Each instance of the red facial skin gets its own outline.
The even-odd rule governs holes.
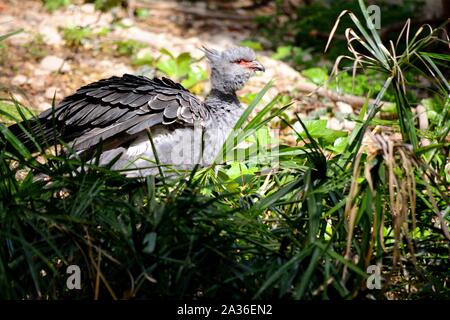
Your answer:
[[[252,63],[254,62],[243,60],[239,60],[235,62],[242,66],[249,69],[256,69],[254,64]]]

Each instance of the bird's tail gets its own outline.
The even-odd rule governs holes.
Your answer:
[[[41,148],[44,149],[54,144],[58,139],[60,135],[58,130],[56,129],[56,125],[52,124],[47,121],[41,121],[38,119],[31,119],[19,122],[8,127],[8,129],[21,143],[24,146],[31,152],[37,151]],[[5,144],[6,150],[11,151],[14,146],[10,145],[12,144],[7,142]]]

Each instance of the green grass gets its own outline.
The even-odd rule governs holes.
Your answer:
[[[65,28],[61,28],[62,36],[65,42],[66,46],[71,47],[79,47],[85,42],[90,39],[94,36],[93,32],[90,27],[63,27]]]
[[[67,6],[71,4],[71,0],[43,0],[44,5],[47,10],[51,12],[52,12],[60,8],[66,7]]]
[[[20,113],[17,109],[17,107],[15,103],[10,101],[0,101],[0,123],[5,123],[10,124],[15,122],[14,118],[15,119],[21,119]],[[22,107],[18,107],[22,109],[23,109],[24,114],[26,119],[28,119],[32,117],[33,111],[29,112]]]
[[[139,50],[144,48],[146,47],[145,43],[130,39],[131,40],[118,40],[113,43],[116,47],[116,49],[115,54],[119,56],[126,56],[130,57],[136,54]]]

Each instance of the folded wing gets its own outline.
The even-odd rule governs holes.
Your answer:
[[[45,141],[52,143],[59,139],[71,144],[76,151],[91,149],[100,142],[116,138],[125,141],[142,131],[160,124],[172,129],[178,126],[192,126],[195,121],[205,121],[208,115],[206,108],[200,100],[180,85],[166,78],[158,79],[150,79],[146,77],[126,74],[122,77],[113,77],[96,82],[80,88],[72,95],[65,98],[54,110],[50,109],[40,114],[37,120],[32,120],[27,123],[22,123],[32,134],[34,139],[41,142]],[[33,145],[29,136],[16,124],[9,128],[29,147]]]

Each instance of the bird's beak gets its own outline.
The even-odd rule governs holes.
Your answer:
[[[260,71],[265,72],[265,69],[263,65],[259,62],[255,60],[254,62],[253,60],[249,66],[251,68],[257,71]]]

